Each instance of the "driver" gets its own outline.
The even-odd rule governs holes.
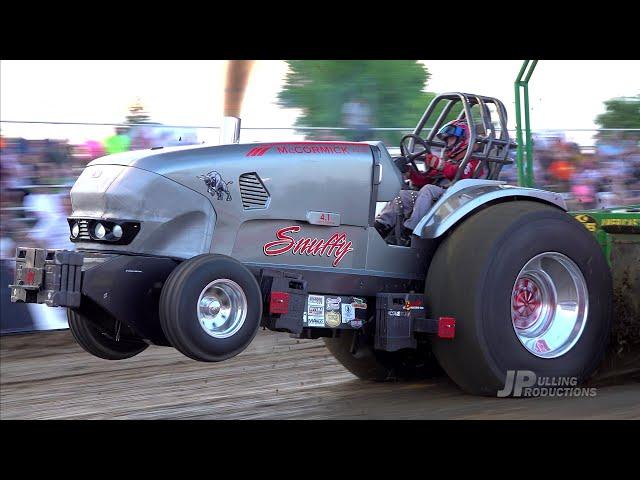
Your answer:
[[[467,120],[454,120],[444,125],[436,134],[437,138],[446,143],[442,158],[430,153],[425,153],[425,160],[426,172],[419,171],[404,157],[398,157],[394,161],[408,180],[410,180],[413,190],[401,190],[396,198],[387,204],[376,218],[375,227],[382,237],[386,238],[395,227],[400,214],[406,219],[403,223],[400,233],[400,239],[396,241],[397,244],[408,245],[413,231],[419,221],[442,195],[454,178],[458,170],[460,161],[464,158],[468,145],[470,135]],[[480,160],[471,159],[467,164],[460,179],[471,178],[478,167],[482,169]],[[473,150],[477,150],[480,144],[476,144]],[[479,133],[483,132],[478,127]]]

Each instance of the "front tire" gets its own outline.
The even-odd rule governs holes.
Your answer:
[[[149,345],[141,340],[130,339],[131,337],[115,339],[117,326],[117,322],[105,314],[95,312],[91,315],[100,315],[99,322],[104,328],[101,330],[85,316],[77,310],[67,309],[67,315],[69,327],[73,337],[82,348],[89,353],[97,357],[108,360],[121,360],[133,357],[146,349]]]
[[[185,261],[175,268],[168,278],[161,292],[159,312],[161,327],[170,343],[183,354],[195,360],[209,362],[216,362],[228,359],[243,351],[255,337],[262,317],[262,300],[260,288],[254,276],[243,264],[232,258],[223,255],[211,254],[204,254]]]
[[[580,383],[589,377],[603,358],[610,334],[612,289],[610,271],[599,246],[591,234],[568,214],[554,207],[530,201],[514,201],[491,206],[471,216],[447,237],[436,251],[427,276],[425,298],[430,317],[451,316],[456,318],[456,337],[451,340],[432,338],[432,348],[439,362],[448,375],[465,391],[476,394],[495,395],[504,388],[508,370],[529,370],[539,377],[573,377]]]

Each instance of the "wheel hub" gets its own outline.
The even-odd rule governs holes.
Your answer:
[[[227,338],[235,334],[243,326],[247,313],[247,300],[244,291],[237,283],[229,279],[217,279],[206,286],[202,291],[198,299],[197,308],[198,319],[201,326],[206,333],[216,338]]]
[[[533,278],[523,277],[518,280],[514,289],[512,297],[512,317],[515,328],[520,329],[527,329],[537,322],[541,318],[542,304],[542,295],[539,287]]]
[[[584,329],[588,311],[588,292],[585,279],[577,265],[565,255],[555,252],[548,252],[537,255],[527,262],[516,278],[511,295],[511,316],[513,328],[518,339],[527,350],[534,355],[543,358],[555,358],[565,354],[576,344]]]

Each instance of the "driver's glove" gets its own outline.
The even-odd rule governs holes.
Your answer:
[[[430,153],[428,153],[425,158],[425,164],[429,166],[429,167],[437,170],[440,171],[444,168],[445,162],[443,159],[437,156]]]
[[[407,173],[409,171],[408,164],[411,162],[405,157],[401,156],[393,159],[394,162],[397,168],[403,173]]]

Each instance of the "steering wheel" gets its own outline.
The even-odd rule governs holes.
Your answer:
[[[414,160],[423,155],[432,153],[430,147],[422,138],[417,135],[413,134],[408,134],[403,136],[400,142],[400,147],[401,155],[407,159],[417,170],[417,167]],[[408,140],[414,140],[414,142],[421,145],[425,149],[419,152],[413,153],[408,153],[408,146],[405,145]]]

